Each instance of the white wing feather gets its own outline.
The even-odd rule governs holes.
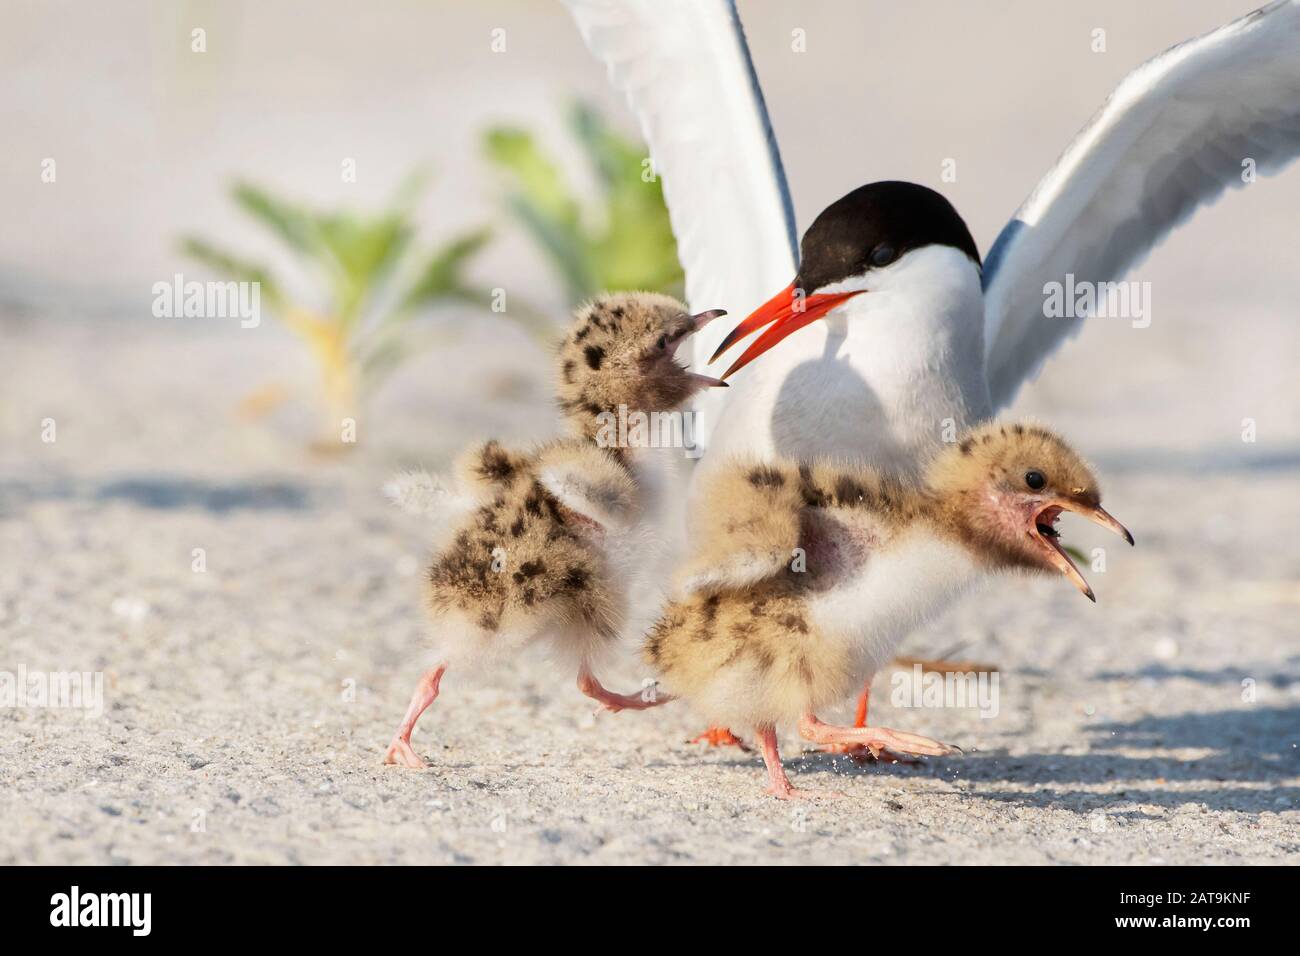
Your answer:
[[[607,67],[612,85],[625,94],[639,122],[663,186],[685,276],[687,296],[692,312],[721,307],[741,318],[792,280],[798,257],[793,213],[779,154],[733,0],[565,0],[589,49]],[[693,337],[694,368],[702,367],[731,326],[716,321]],[[698,397],[700,443],[706,445],[711,421],[716,421],[727,390],[711,388]]]
[[[1260,175],[1278,172],[1300,153],[1300,2],[1279,0],[1215,31],[1172,48],[1130,73],[1042,181],[995,242],[985,262],[987,371],[995,410],[1009,404],[1022,384],[1036,375],[1048,356],[1083,325],[1081,319],[1044,317],[1044,285],[1073,274],[1076,282],[1118,281],[1153,249],[1168,232],[1229,187],[1243,186],[1243,161],[1253,159]]]
[[[706,566],[688,565],[679,577],[677,593],[682,596],[697,593],[709,594],[731,589],[743,589],[776,576],[786,570],[791,560],[791,549],[772,549],[764,551],[753,550],[737,552]]]
[[[476,500],[457,489],[454,483],[445,478],[420,470],[413,470],[394,475],[383,487],[383,493],[395,505],[408,514],[425,517],[440,523],[456,521],[475,507]]]
[[[641,513],[633,489],[594,478],[584,469],[570,465],[543,467],[538,478],[544,488],[558,499],[563,506],[601,527],[612,531],[623,531],[631,528]]]

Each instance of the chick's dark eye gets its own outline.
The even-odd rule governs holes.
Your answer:
[[[870,257],[872,265],[879,267],[888,265],[896,258],[896,250],[891,245],[883,244],[874,249]]]
[[[667,343],[667,335],[661,335],[657,341],[656,346],[660,351],[666,349]]]
[[[1034,470],[1030,470],[1025,475],[1025,481],[1027,486],[1032,490],[1040,490],[1046,485],[1046,478],[1040,471]]]

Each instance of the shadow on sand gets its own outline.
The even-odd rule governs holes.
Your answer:
[[[1158,681],[1180,679],[1215,685],[1239,684],[1242,679],[1253,675],[1258,668],[1251,669],[1242,667],[1207,669],[1184,667],[1171,668],[1163,664],[1150,664],[1135,671],[1105,671],[1097,674],[1097,679],[1102,681],[1144,679]],[[1274,688],[1281,690],[1300,680],[1300,673],[1290,672],[1258,675],[1257,680]],[[1288,658],[1288,663],[1296,664],[1297,658]]]
[[[1140,803],[1169,808],[1201,803],[1210,809],[1253,813],[1294,809],[1300,800],[1300,788],[1293,783],[1300,774],[1300,707],[1258,707],[1247,709],[1146,717],[1130,722],[1101,723],[1089,728],[1091,751],[1085,754],[1048,753],[1010,756],[1004,751],[975,752],[919,767],[858,764],[848,757],[809,753],[790,761],[791,776],[818,773],[841,775],[931,775],[950,782],[966,779],[978,783],[1007,782],[1017,790],[974,789],[964,797],[1086,812],[1120,803]],[[1209,755],[1186,760],[1164,753],[1137,755],[1117,751],[1186,749],[1213,750]],[[1103,793],[1084,788],[1100,785],[1112,787]],[[1213,783],[1214,787],[1187,787],[1198,782]]]
[[[307,486],[272,480],[250,480],[221,483],[186,477],[166,476],[117,478],[100,484],[58,479],[41,482],[8,481],[0,483],[0,513],[16,512],[30,504],[47,501],[83,501],[101,503],[123,502],[153,510],[199,509],[218,514],[239,510],[305,510],[311,503],[311,494]]]

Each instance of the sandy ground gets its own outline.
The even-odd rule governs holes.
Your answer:
[[[105,324],[69,322],[7,322],[0,489],[0,669],[102,671],[105,681],[102,717],[40,707],[0,708],[0,863],[12,863],[1258,863],[1294,861],[1300,841],[1300,660],[1294,638],[1300,586],[1296,445],[1170,445],[1181,406],[1133,403],[1122,387],[1090,397],[1082,389],[1106,358],[1105,331],[1088,332],[1070,363],[1029,402],[1095,456],[1109,487],[1108,504],[1138,535],[1137,550],[1109,548],[1107,572],[1091,574],[1101,602],[1094,607],[1060,581],[998,582],[908,642],[914,653],[948,648],[1002,665],[998,713],[891,707],[888,677],[877,678],[876,721],[957,742],[967,754],[917,767],[859,767],[844,757],[802,755],[792,734],[783,741],[796,785],[845,796],[792,806],[763,797],[757,757],[686,744],[700,723],[683,707],[595,718],[568,675],[531,660],[469,682],[452,673],[414,740],[434,767],[414,773],[379,764],[422,661],[418,581],[428,530],[386,506],[376,489],[398,465],[437,465],[473,432],[536,436],[550,426],[536,352],[490,328],[409,367],[360,422],[361,445],[352,455],[324,462],[301,451],[309,419],[288,411],[257,425],[236,420],[231,407],[243,389],[271,377],[297,376],[299,358],[274,326],[244,332],[184,321]],[[1111,543],[1074,524],[1066,534],[1083,548]],[[1188,372],[1173,368],[1142,386],[1156,394]],[[609,682],[635,686],[642,674],[629,662]],[[57,442],[39,440],[45,417],[57,421]],[[205,549],[206,572],[192,571],[193,548]],[[1053,387],[1071,410],[1053,410]]]
[[[757,757],[685,744],[700,724],[685,708],[595,718],[567,675],[532,660],[470,682],[454,672],[414,740],[435,766],[422,774],[382,767],[379,760],[422,664],[418,583],[429,530],[390,510],[377,489],[400,466],[440,464],[470,437],[538,438],[552,428],[537,350],[481,315],[467,336],[406,369],[359,420],[359,449],[325,462],[302,451],[315,422],[301,406],[252,425],[231,413],[240,395],[270,379],[302,379],[301,356],[272,324],[241,332],[214,321],[148,320],[152,283],[195,268],[176,254],[177,234],[197,229],[280,265],[273,245],[235,214],[224,193],[236,174],[327,205],[372,206],[422,160],[436,173],[419,215],[430,240],[500,219],[500,191],[480,156],[483,127],[501,121],[537,129],[579,187],[589,178],[563,125],[564,103],[585,96],[633,128],[557,3],[389,2],[377,11],[343,0],[273,3],[124,1],[107,8],[58,1],[7,10],[0,103],[13,147],[0,153],[7,226],[0,235],[0,673],[70,669],[104,674],[104,716],[0,706],[0,863],[517,862],[1265,863],[1296,859],[1300,765],[1300,538],[1300,403],[1295,255],[1300,168],[1240,191],[1183,227],[1131,277],[1153,285],[1151,328],[1095,321],[1027,393],[1020,407],[1058,427],[1098,462],[1111,508],[1139,538],[1131,552],[1075,522],[1065,532],[1079,546],[1108,548],[1095,607],[1058,581],[1001,581],[907,642],[913,654],[949,649],[1002,665],[998,713],[891,707],[888,676],[876,683],[876,720],[959,743],[967,755],[914,768],[859,766],[784,744],[797,785],[847,795],[793,807],[763,798]],[[1250,10],[1253,0],[877,4],[743,0],[740,5],[788,170],[800,227],[843,192],[872,179],[909,178],[944,190],[986,251],[1003,223],[1123,75],[1153,53]],[[521,233],[503,226],[475,276],[544,304],[560,299],[554,279]],[[643,674],[630,662],[608,682],[635,688]],[[359,182],[340,183],[341,158],[357,158]],[[209,51],[190,53],[193,26],[208,29]],[[44,157],[58,159],[57,185],[38,176]],[[505,28],[510,53],[494,54],[487,39]],[[957,182],[939,180],[947,159],[958,160]],[[1107,52],[1093,52],[1095,29],[1107,30]]]

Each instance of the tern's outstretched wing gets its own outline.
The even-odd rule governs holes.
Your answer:
[[[1279,0],[1213,32],[1171,48],[1129,74],[997,238],[985,264],[987,369],[995,409],[1009,404],[1022,384],[1034,376],[1057,346],[1080,329],[1082,319],[1045,317],[1045,286],[1073,274],[1075,283],[1118,281],[1176,226],[1227,188],[1245,184],[1250,169],[1262,174],[1276,173],[1300,153],[1300,1]]]
[[[656,171],[660,175],[686,279],[686,293],[692,312],[722,307],[738,317],[749,313],[794,276],[798,256],[793,213],[779,154],[733,0],[565,0],[590,51],[607,66],[612,84],[625,93],[648,142]],[[702,367],[728,330],[718,322],[693,337],[694,367]],[[700,396],[702,443],[726,393],[717,388]]]

